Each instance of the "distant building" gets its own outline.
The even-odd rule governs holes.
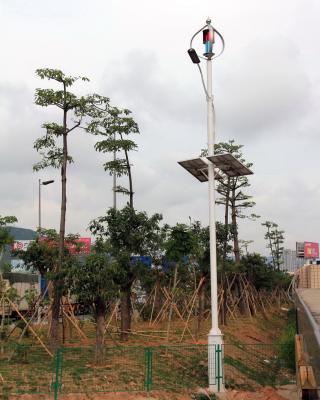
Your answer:
[[[305,264],[308,263],[308,260],[304,258],[298,258],[295,250],[285,249],[283,251],[282,260],[283,262],[281,266],[280,265],[281,270],[285,270],[289,272],[294,272],[299,268]]]
[[[15,227],[8,227],[8,229],[15,242],[15,245],[19,244],[21,246],[27,246],[31,241],[35,240],[36,236],[36,232],[30,229]],[[11,250],[12,246],[6,246],[2,259],[0,261],[0,270],[2,265],[5,263],[10,264],[14,271],[24,271],[23,262],[22,260],[12,254]],[[16,248],[20,248],[18,245]]]

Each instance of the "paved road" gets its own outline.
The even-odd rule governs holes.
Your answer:
[[[317,324],[319,325],[319,330],[320,328],[320,289],[297,289],[297,291],[300,297],[304,302],[307,306]]]

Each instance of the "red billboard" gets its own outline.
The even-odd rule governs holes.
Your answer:
[[[91,246],[91,238],[79,238],[74,241],[74,243],[66,242],[65,243],[66,248],[68,249],[71,254],[82,254],[86,255],[90,254]],[[15,251],[26,251],[30,243],[34,242],[34,240],[15,240],[12,245],[12,250]],[[45,237],[40,237],[39,240],[48,242],[48,239]],[[54,246],[58,246],[58,242],[51,242],[53,247]],[[77,246],[77,244],[81,244],[81,246]]]
[[[319,258],[319,243],[309,242],[304,242],[304,258],[310,258],[312,259]]]
[[[91,245],[91,238],[78,238],[80,239],[76,239],[74,244],[66,243],[66,246],[71,254],[88,254],[90,253]],[[76,246],[77,243],[81,244],[81,246],[79,249],[77,245]]]

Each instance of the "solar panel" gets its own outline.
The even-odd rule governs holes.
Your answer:
[[[177,162],[191,174],[201,182],[207,182],[208,180],[208,163],[206,162],[201,158],[196,158],[198,159],[193,159],[179,162]],[[222,179],[222,177],[219,173],[215,171],[215,179],[220,180],[218,179]]]
[[[224,153],[226,154],[221,154],[207,157],[207,159],[213,163],[215,167],[219,169],[227,175],[227,176],[232,177],[242,176],[254,174],[251,170],[243,164],[230,153]]]

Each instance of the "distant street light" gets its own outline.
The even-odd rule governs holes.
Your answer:
[[[50,184],[54,182],[54,180],[49,180],[41,182],[41,179],[39,179],[39,186],[38,191],[39,197],[38,202],[39,200],[38,215],[38,228],[41,233],[41,187],[42,185],[45,186]]]
[[[221,55],[224,50],[224,40],[222,36],[211,24],[211,20],[208,18],[205,26],[200,29],[192,36],[188,53],[193,63],[196,64],[201,75],[202,84],[205,92],[207,103],[207,124],[208,156],[179,162],[180,165],[201,182],[208,182],[209,200],[209,219],[210,241],[210,272],[211,294],[211,328],[208,337],[208,367],[209,389],[213,392],[219,392],[224,390],[223,381],[223,336],[218,325],[218,301],[217,278],[216,235],[215,202],[215,179],[220,180],[226,175],[232,177],[251,174],[253,173],[231,154],[224,154],[214,155],[215,136],[214,109],[212,90],[212,59],[216,58]],[[205,49],[203,56],[198,56],[195,49],[192,47],[193,39],[202,32],[203,36],[203,42]],[[215,34],[219,37],[222,43],[222,49],[216,56],[213,52],[213,46],[215,42]],[[207,83],[205,83],[202,71],[200,65],[200,59],[206,60],[207,68]]]

